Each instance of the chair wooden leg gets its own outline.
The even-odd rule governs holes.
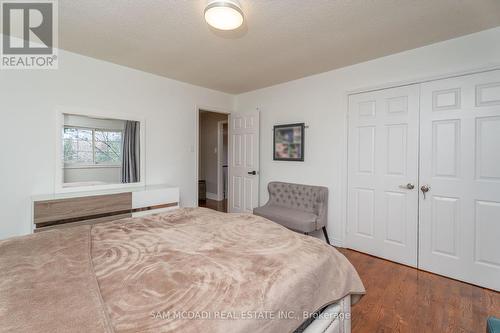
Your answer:
[[[328,234],[326,228],[327,227],[322,227],[322,228],[325,238],[326,241],[330,246],[331,244],[329,240]]]

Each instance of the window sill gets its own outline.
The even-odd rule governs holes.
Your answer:
[[[110,165],[102,164],[99,164],[95,165],[80,165],[64,166],[63,169],[85,169],[104,168],[121,168],[121,165]]]

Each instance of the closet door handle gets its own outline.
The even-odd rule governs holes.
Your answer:
[[[425,199],[426,198],[426,194],[431,188],[430,186],[426,184],[427,185],[422,185],[421,188],[420,188],[423,194],[423,198]]]
[[[250,175],[256,175],[257,174],[255,170],[247,173]]]

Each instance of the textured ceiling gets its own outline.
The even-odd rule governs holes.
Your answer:
[[[230,93],[240,93],[322,72],[490,28],[500,25],[500,0],[240,0],[247,20],[244,26],[237,31],[223,33],[209,28],[203,19],[204,0],[59,0],[59,46],[64,49],[182,81]]]

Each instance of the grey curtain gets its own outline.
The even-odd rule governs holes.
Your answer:
[[[137,121],[125,121],[125,128],[123,137],[122,160],[122,173],[121,178],[122,183],[132,183],[140,181],[140,123]]]

